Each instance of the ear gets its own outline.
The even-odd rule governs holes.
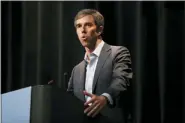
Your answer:
[[[103,31],[104,27],[102,26],[100,26],[97,31],[98,34],[101,35]]]

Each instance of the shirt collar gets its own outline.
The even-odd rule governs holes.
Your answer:
[[[98,44],[98,46],[96,48],[90,55],[94,54],[95,55],[98,57],[100,56],[100,53],[103,47],[105,42],[102,40],[100,44]],[[85,53],[84,59],[87,61],[87,54]]]

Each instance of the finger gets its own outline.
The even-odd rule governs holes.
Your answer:
[[[90,110],[91,112],[92,107],[90,106],[84,110],[84,112],[85,114],[89,112]]]
[[[89,105],[91,103],[95,102],[96,98],[91,98],[90,100],[84,103],[85,106]]]
[[[84,93],[84,95],[91,97],[95,96],[94,95],[90,93],[86,92],[88,91],[83,91]]]
[[[99,107],[92,115],[93,118],[101,111],[102,107],[100,105]]]
[[[88,115],[89,112],[93,112],[93,110],[94,110],[99,107],[97,107],[98,101],[94,102],[96,103],[92,103],[94,104],[90,106],[86,112]]]
[[[89,112],[96,106],[98,102],[96,100],[91,106],[87,107],[84,111],[84,113],[88,113]]]
[[[84,113],[88,113],[90,111],[96,106],[98,102],[97,101],[95,102],[84,110]]]
[[[99,112],[100,108],[100,105],[96,105],[87,115],[89,116],[93,116],[94,114]]]

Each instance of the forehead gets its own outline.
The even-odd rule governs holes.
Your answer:
[[[76,24],[90,23],[95,23],[94,19],[92,15],[86,15],[84,16],[83,16],[80,18],[76,20]]]

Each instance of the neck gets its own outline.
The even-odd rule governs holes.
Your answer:
[[[97,39],[97,40],[94,46],[90,47],[85,47],[85,49],[88,54],[92,53],[96,48],[102,41],[102,39]]]

